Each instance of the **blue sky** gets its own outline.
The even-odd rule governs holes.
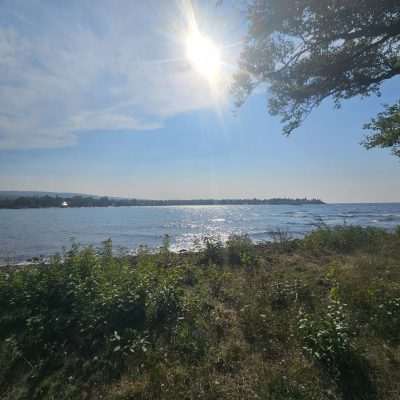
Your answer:
[[[228,90],[243,31],[240,11],[228,3],[216,9],[213,1],[194,4],[195,17],[201,30],[209,35],[220,48],[225,64],[216,89],[189,64],[185,56],[185,35],[189,23],[187,2],[177,1],[73,1],[65,2],[4,0],[0,5],[0,189],[66,191],[146,198],[267,197],[318,197],[331,202],[384,201],[400,201],[399,160],[383,150],[367,151],[359,145],[363,135],[362,125],[382,109],[382,104],[397,101],[400,85],[400,80],[392,80],[384,85],[381,98],[354,99],[344,102],[341,109],[336,111],[328,100],[289,138],[282,136],[280,122],[266,113],[266,94],[256,93],[236,114]]]

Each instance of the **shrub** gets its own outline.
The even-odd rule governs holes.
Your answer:
[[[374,251],[379,250],[382,243],[389,234],[383,230],[378,228],[370,227],[365,228],[357,226],[347,226],[337,226],[333,228],[325,227],[313,231],[304,238],[303,245],[306,250],[320,251],[324,250],[343,253],[349,253],[358,250]]]
[[[230,265],[244,265],[249,267],[255,264],[256,262],[255,248],[251,240],[248,235],[231,235],[226,242],[227,260]]]
[[[321,364],[331,371],[335,371],[342,366],[349,357],[351,348],[349,327],[346,320],[345,306],[338,301],[332,301],[328,306],[327,312],[322,318],[314,319],[308,315],[300,313],[298,328],[303,344],[303,349],[308,356],[313,360]]]
[[[378,305],[376,311],[372,317],[371,324],[373,328],[379,335],[387,340],[396,344],[400,342],[400,297],[391,297],[386,299]]]
[[[209,264],[222,265],[224,262],[224,249],[223,244],[219,238],[211,237],[204,237],[203,241],[204,247],[202,254],[201,263],[205,264]]]
[[[290,250],[295,247],[296,243],[296,241],[295,241],[287,230],[278,229],[270,232],[270,235],[274,244],[274,248],[280,251],[281,252],[285,252]]]
[[[64,358],[67,353],[71,360],[77,359],[73,374],[85,376],[100,372],[103,380],[118,376],[128,356],[134,353],[138,363],[141,358],[141,354],[154,346],[159,337],[164,336],[166,340],[170,340],[182,311],[184,294],[180,285],[180,270],[157,268],[148,264],[144,267],[132,268],[123,260],[112,258],[112,243],[107,241],[98,255],[92,248],[80,250],[76,246],[68,252],[64,261],[56,260],[52,264],[0,273],[0,340],[6,344],[1,347],[0,356],[8,358],[9,365],[19,368],[15,363],[32,366],[47,365],[54,369],[62,368]],[[6,371],[1,370],[0,382],[4,379]]]

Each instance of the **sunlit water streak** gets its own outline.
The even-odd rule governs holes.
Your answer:
[[[99,246],[103,240],[111,238],[116,246],[125,248],[132,251],[142,244],[152,247],[160,246],[163,236],[167,234],[171,236],[172,248],[176,250],[191,248],[197,239],[201,239],[205,236],[214,236],[226,240],[229,235],[235,233],[248,233],[255,242],[271,240],[271,232],[279,230],[287,232],[294,237],[300,237],[312,230],[322,221],[329,225],[346,224],[381,227],[391,230],[400,224],[400,204],[330,204],[323,205],[285,206],[281,205],[231,206],[128,207],[112,208],[93,208],[0,210],[0,262],[18,262],[41,255],[46,256],[61,251],[63,246],[69,247],[72,238],[81,243]]]

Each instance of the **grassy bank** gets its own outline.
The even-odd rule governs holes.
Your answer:
[[[137,257],[113,256],[111,242],[106,242],[100,251],[74,246],[62,257],[54,257],[50,265],[0,271],[0,398],[9,400],[28,399],[253,399],[293,400],[355,399],[400,399],[400,232],[391,234],[377,229],[363,229],[355,227],[341,227],[334,229],[319,229],[302,240],[291,241],[278,234],[275,243],[254,246],[247,237],[232,237],[224,246],[212,239],[206,240],[204,249],[197,253],[175,254],[168,251],[168,243],[155,255],[143,248]]]

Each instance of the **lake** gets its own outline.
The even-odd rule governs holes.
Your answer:
[[[247,233],[255,242],[271,240],[271,232],[280,230],[288,233],[293,237],[301,237],[322,222],[331,226],[345,223],[355,225],[380,227],[391,230],[400,224],[400,203],[383,203],[367,204],[339,204],[288,206],[276,205],[184,206],[84,208],[56,208],[40,209],[0,210],[0,263],[24,261],[33,257],[50,255],[62,251],[63,246],[70,247],[72,237],[81,244],[100,245],[102,241],[112,237],[114,245],[133,251],[141,244],[156,247],[160,245],[164,235],[169,234],[171,238],[172,248],[176,250],[191,248],[195,240],[207,236],[217,236],[224,240],[232,233]]]

